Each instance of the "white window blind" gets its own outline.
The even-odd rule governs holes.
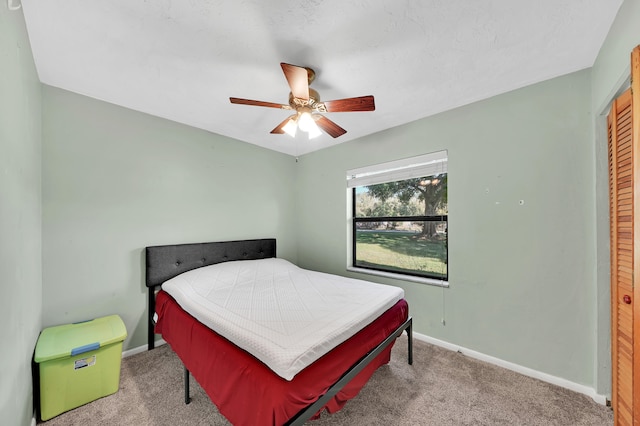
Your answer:
[[[447,150],[436,152],[409,158],[351,170],[347,171],[347,187],[350,188],[397,181],[445,173],[447,173],[447,163],[448,161]]]

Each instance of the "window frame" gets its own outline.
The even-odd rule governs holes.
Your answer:
[[[349,220],[350,234],[348,251],[347,270],[357,272],[444,287],[449,287],[449,231],[448,214],[406,216],[356,217],[356,188],[371,185],[368,181],[364,183],[348,185],[347,193],[350,198],[350,209]],[[357,224],[369,222],[385,222],[383,221],[404,222],[445,222],[447,239],[446,248],[446,273],[444,277],[431,275],[427,273],[423,274],[361,265],[356,265],[357,259]],[[407,169],[420,169],[421,162],[436,157],[444,157],[445,169],[425,176],[431,176],[437,174],[448,173],[446,165],[448,161],[448,151],[440,151],[435,153],[372,166],[347,172],[347,179],[357,179],[358,173],[362,170],[366,176],[379,170],[379,175],[388,174],[392,176],[385,182],[396,182],[411,179],[405,176],[397,178],[394,166],[400,169],[400,173]],[[447,192],[448,190],[448,178],[447,180]]]

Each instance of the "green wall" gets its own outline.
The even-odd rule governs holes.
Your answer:
[[[40,124],[41,88],[36,72],[24,21],[22,11],[10,11],[3,4],[0,8],[0,310],[3,322],[0,329],[0,423],[15,425],[29,425],[33,414],[32,396],[31,360],[41,325],[42,292],[41,247],[41,136]]]
[[[593,140],[590,111],[590,71],[586,70],[531,86],[302,157],[297,182],[298,208],[299,262],[303,267],[398,285],[405,289],[417,332],[517,364],[588,386],[593,386],[596,312],[594,262],[595,258],[594,211]],[[347,246],[347,218],[345,170],[436,151],[448,149],[449,167],[449,257],[450,289],[346,272]]]
[[[43,298],[43,326],[66,323],[111,314],[120,314],[129,332],[124,349],[146,345],[146,289],[144,285],[143,248],[150,245],[270,237],[278,239],[278,255],[295,261],[294,195],[291,190],[295,169],[295,159],[289,156],[44,85],[43,92]]]

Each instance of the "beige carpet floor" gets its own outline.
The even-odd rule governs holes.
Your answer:
[[[414,339],[414,364],[410,367],[406,361],[406,336],[401,336],[392,350],[392,362],[378,370],[357,397],[348,402],[342,410],[334,414],[323,414],[320,419],[308,423],[314,426],[339,425],[550,425],[574,426],[583,425],[605,426],[614,424],[611,409],[595,402],[589,397],[476,360]],[[122,359],[120,389],[116,394],[102,398],[42,423],[46,426],[93,425],[133,426],[148,425],[229,425],[194,379],[191,380],[192,404],[185,405],[183,399],[183,368],[179,360],[167,344],[159,348]]]

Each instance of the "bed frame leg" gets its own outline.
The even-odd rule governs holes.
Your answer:
[[[189,376],[190,374],[188,370],[185,365],[184,370],[184,392],[185,404],[189,404],[191,401],[191,399],[189,395],[190,391],[189,386]]]
[[[411,365],[413,364],[413,346],[412,325],[412,318],[409,318],[409,323],[407,328],[406,329],[407,334],[408,338],[408,364]]]
[[[153,318],[155,313],[155,287],[149,287],[148,290],[148,346],[148,350],[151,350],[155,348],[155,341],[154,322]]]

